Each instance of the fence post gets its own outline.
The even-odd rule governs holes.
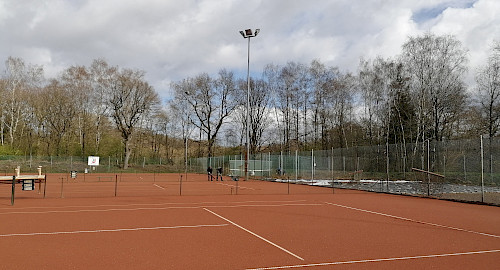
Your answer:
[[[483,137],[484,136],[480,135],[480,139],[481,159],[481,202],[484,202],[484,159],[483,142]]]
[[[271,174],[272,176],[271,171],[271,154],[269,151],[268,156],[268,162],[269,160],[268,164],[268,168],[269,178],[271,178]]]
[[[297,183],[298,179],[298,150],[295,150],[295,180]]]
[[[314,180],[314,151],[312,148],[311,153],[311,184],[313,184]]]

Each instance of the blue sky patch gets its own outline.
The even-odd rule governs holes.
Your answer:
[[[415,11],[412,18],[416,23],[421,24],[438,17],[445,10],[449,8],[470,8],[479,0],[466,0],[460,1],[451,1],[439,4],[435,6],[425,8]]]

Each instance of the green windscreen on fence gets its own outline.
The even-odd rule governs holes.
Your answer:
[[[248,169],[249,175],[254,176],[260,176],[267,177],[271,175],[272,166],[272,162],[268,160],[248,160]],[[230,174],[234,176],[245,176],[245,160],[229,160]]]

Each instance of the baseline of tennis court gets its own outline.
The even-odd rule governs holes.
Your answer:
[[[0,204],[0,247],[2,251],[2,266],[6,269],[245,269],[465,269],[494,269],[500,259],[500,208],[443,201],[336,189],[335,194],[327,192],[320,194],[291,194],[269,195],[253,194],[201,196],[151,196],[80,198],[23,198],[14,205]]]

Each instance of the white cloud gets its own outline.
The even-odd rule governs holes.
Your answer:
[[[480,65],[484,60],[492,40],[500,36],[499,17],[494,11],[500,10],[500,0],[397,0],[375,1],[328,0],[322,1],[288,0],[180,0],[28,0],[20,1],[0,0],[0,34],[5,42],[0,43],[0,60],[12,56],[21,57],[27,62],[44,65],[48,77],[53,77],[69,65],[88,65],[95,58],[105,58],[110,64],[145,70],[147,78],[165,99],[170,95],[169,88],[170,81],[175,81],[204,72],[215,75],[222,67],[245,75],[247,44],[237,31],[249,28],[261,28],[261,33],[251,41],[251,62],[252,74],[259,74],[264,66],[269,63],[284,64],[288,61],[308,63],[314,59],[319,59],[326,64],[355,72],[360,57],[371,58],[376,56],[393,57],[399,53],[401,46],[410,35],[417,35],[429,30],[439,34],[454,34],[470,52],[471,66]]]

